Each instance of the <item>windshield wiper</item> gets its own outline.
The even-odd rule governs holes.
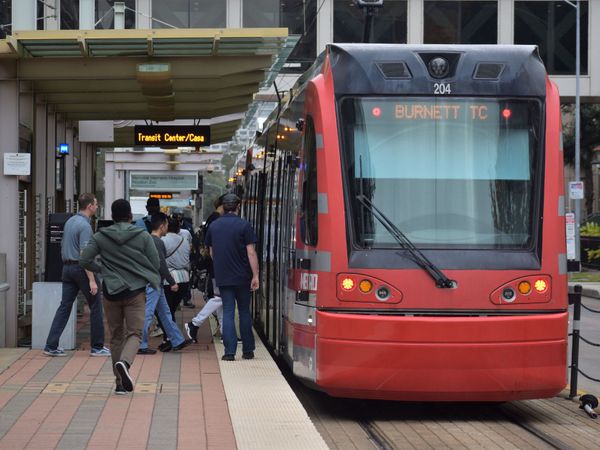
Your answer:
[[[452,280],[445,276],[443,272],[424,255],[390,219],[369,200],[366,196],[360,194],[355,197],[363,206],[367,208],[376,219],[381,223],[397,242],[411,254],[412,260],[426,271],[434,280],[437,288],[456,288],[456,280]]]

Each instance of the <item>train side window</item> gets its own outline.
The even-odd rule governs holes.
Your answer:
[[[313,119],[307,115],[305,126],[305,131],[303,148],[304,152],[302,213],[301,224],[301,232],[304,243],[311,246],[316,246],[318,239],[318,202],[317,179],[316,142],[316,137]]]

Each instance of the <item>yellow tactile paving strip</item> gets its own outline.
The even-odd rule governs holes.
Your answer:
[[[0,374],[9,367],[30,349],[28,348],[2,348],[0,352]]]
[[[242,450],[251,449],[289,449],[310,450],[328,449],[327,445],[311,421],[302,405],[286,381],[265,347],[256,335],[255,360],[243,360],[239,351],[236,361],[220,361],[220,368],[238,449]],[[215,348],[219,358],[223,355],[224,349],[219,339],[215,339]]]

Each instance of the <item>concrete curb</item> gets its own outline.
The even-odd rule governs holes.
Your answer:
[[[597,287],[583,282],[569,282],[569,293],[573,293],[574,286],[578,284],[582,286],[582,295],[586,297],[598,299],[600,300],[600,286]],[[593,283],[596,284],[598,283]]]

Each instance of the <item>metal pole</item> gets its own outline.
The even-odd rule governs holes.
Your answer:
[[[580,125],[581,127],[580,120],[580,2],[578,0],[576,4],[576,101],[575,138],[575,173],[576,181],[580,181]],[[577,199],[575,204],[576,228],[576,250],[577,260],[581,262],[580,247],[580,235],[581,213],[581,199]],[[591,180],[587,180],[590,185],[587,189],[591,188]]]
[[[568,4],[576,9],[576,95],[575,118],[575,181],[579,182],[581,180],[580,171],[580,4],[579,0],[574,3],[570,0],[563,0]],[[581,199],[575,199],[575,236],[576,260],[581,262],[580,247],[580,234],[581,212]],[[586,181],[591,185],[591,180]]]
[[[581,314],[581,302],[582,286],[577,284],[574,288],[574,295],[572,296],[573,302],[573,320],[572,335],[571,358],[570,385],[570,391],[569,398],[573,398],[577,396],[578,374],[579,343],[580,318]]]

